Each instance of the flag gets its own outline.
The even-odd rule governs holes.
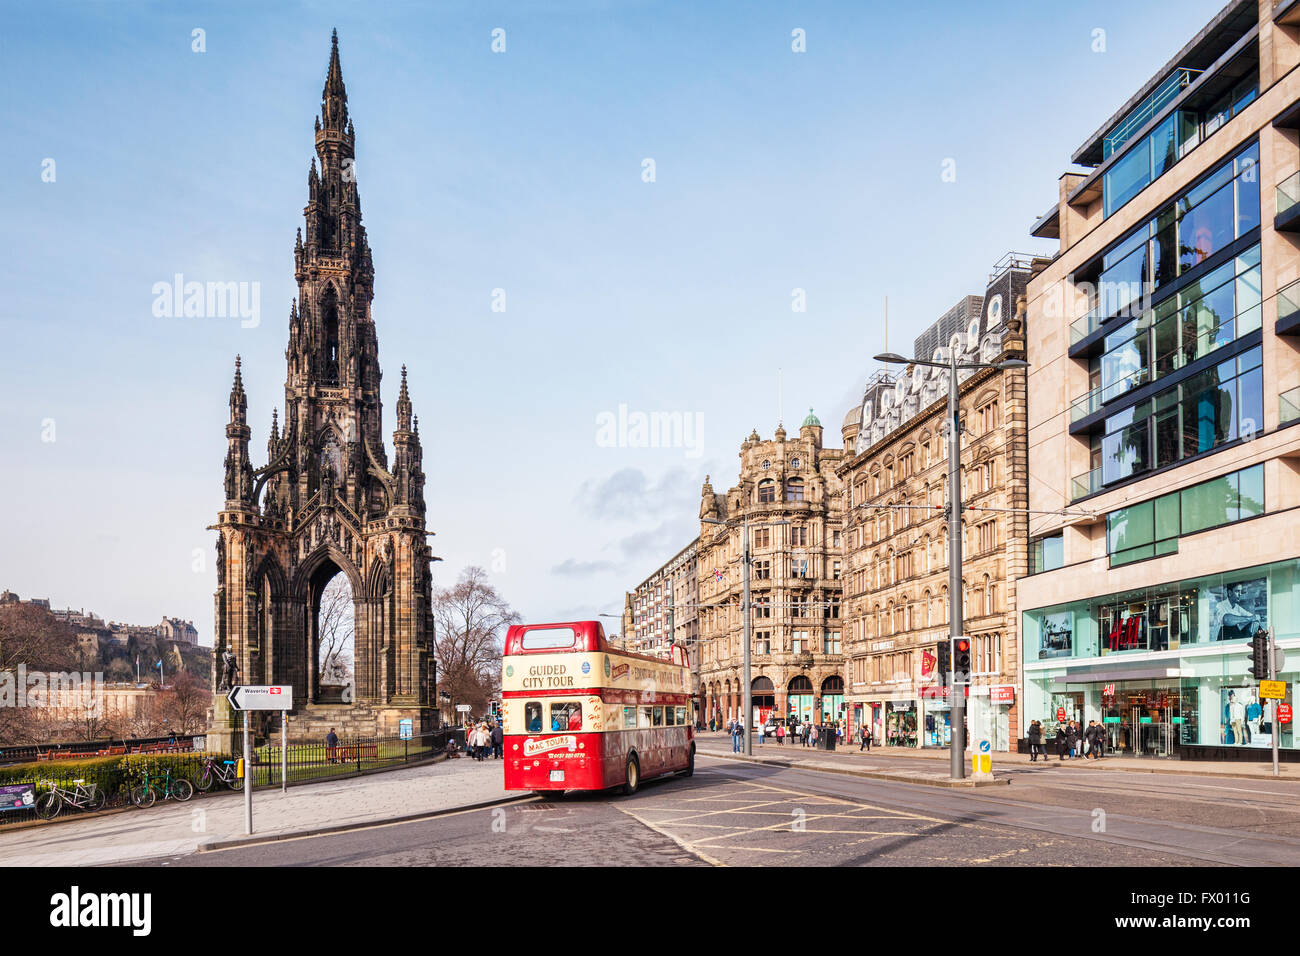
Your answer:
[[[714,569],[713,573],[716,580],[721,581],[726,573],[722,569]]]
[[[164,665],[161,659],[156,662],[156,667],[160,668]]]

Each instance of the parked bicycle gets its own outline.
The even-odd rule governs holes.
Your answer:
[[[107,798],[105,792],[95,784],[86,784],[84,779],[76,779],[72,789],[65,788],[51,781],[43,781],[42,785],[50,788],[36,799],[35,810],[40,819],[48,820],[53,819],[65,807],[93,812],[103,808]]]
[[[237,791],[242,790],[244,781],[237,774],[236,762],[232,760],[223,760],[219,762],[214,756],[208,756],[205,760],[195,782],[198,789],[202,792],[210,792],[219,782]]]
[[[192,798],[194,791],[194,785],[184,777],[172,778],[171,768],[166,768],[162,777],[150,778],[148,769],[146,767],[144,783],[132,789],[130,796],[132,803],[142,808],[152,806],[160,794],[164,800],[173,799],[184,802]]]

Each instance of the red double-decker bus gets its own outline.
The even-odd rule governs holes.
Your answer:
[[[599,621],[513,626],[508,630],[503,657],[502,696],[505,789],[538,791],[623,789],[624,793],[635,793],[642,780],[676,772],[693,775],[695,755],[694,718],[689,665],[684,648],[671,644],[663,657],[630,653],[610,645]]]

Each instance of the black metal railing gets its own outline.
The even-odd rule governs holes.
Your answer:
[[[197,784],[210,760],[220,769],[243,758],[238,746],[234,754],[194,752],[153,752],[104,755],[0,767],[0,827],[41,819],[34,806],[41,796],[57,787],[75,799],[92,787],[104,794],[104,810],[132,806],[131,791],[146,782],[158,784],[181,777]],[[277,740],[253,748],[252,765],[246,769],[246,778],[255,788],[346,777],[369,771],[393,769],[439,756],[453,739],[463,752],[464,728],[446,728],[435,732],[412,736],[341,738],[335,747],[323,743],[291,744],[282,751]],[[88,811],[67,804],[58,813],[59,818]],[[215,781],[210,793],[221,793],[231,789],[225,782]],[[155,806],[166,804],[159,787]],[[196,791],[195,800],[204,795]]]
[[[84,759],[99,756],[115,756],[130,753],[176,750],[189,751],[195,748],[194,740],[203,740],[203,734],[193,735],[172,735],[144,738],[108,738],[92,741],[56,742],[47,744],[16,746],[0,746],[0,765],[49,760]]]

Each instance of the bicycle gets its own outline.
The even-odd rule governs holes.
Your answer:
[[[237,775],[236,762],[232,760],[223,760],[219,765],[215,757],[209,756],[205,760],[195,783],[200,792],[209,792],[219,781],[237,792],[243,789],[244,779]]]
[[[98,811],[104,807],[107,797],[104,791],[95,784],[86,784],[84,779],[76,779],[73,789],[68,789],[50,781],[42,781],[42,785],[49,786],[49,790],[41,794],[36,801],[35,810],[40,819],[49,820],[57,816],[65,806],[90,812]]]
[[[144,783],[131,790],[130,799],[138,807],[147,808],[154,804],[160,792],[165,800],[174,799],[184,803],[193,797],[194,787],[190,781],[182,777],[172,778],[170,768],[166,768],[161,780],[156,777],[152,781],[146,768]]]

